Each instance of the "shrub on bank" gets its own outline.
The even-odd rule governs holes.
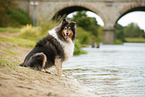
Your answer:
[[[41,29],[42,34],[47,34],[48,30],[50,30],[59,25],[60,22],[56,21],[52,20],[54,21],[50,20],[49,20],[43,17],[41,17],[41,19],[39,21],[39,25]]]
[[[30,18],[27,13],[23,12],[25,11],[17,10],[12,10],[11,12],[10,10],[11,18],[15,21],[12,23],[18,22],[20,26],[22,25],[31,24],[32,22]]]
[[[81,45],[79,41],[79,39],[78,41],[76,38],[75,43],[74,55],[86,54],[87,52],[83,50],[82,49]]]
[[[39,27],[32,27],[32,25],[27,25],[23,27],[22,27],[20,31],[19,37],[26,39],[34,40],[38,40],[36,39],[40,38],[41,34],[41,28]]]
[[[0,3],[0,27],[21,27],[23,25],[30,24],[32,23],[31,19],[28,14],[28,13],[25,12],[19,8],[17,3],[15,3],[15,0],[1,0]]]
[[[77,39],[79,39],[79,42],[82,44],[86,44],[84,45],[89,44],[91,43],[91,37],[90,33],[83,29],[84,28],[78,27],[77,28]]]

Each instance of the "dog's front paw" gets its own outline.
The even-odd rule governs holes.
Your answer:
[[[46,73],[51,74],[51,72],[49,70],[41,69],[41,71]]]

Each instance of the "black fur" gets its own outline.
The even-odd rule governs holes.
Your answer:
[[[47,60],[47,62],[46,60],[44,69],[46,69],[54,65],[55,63],[55,59],[58,55],[60,57],[62,62],[64,61],[65,57],[64,50],[60,43],[52,36],[48,34],[48,35],[41,40],[37,42],[36,46],[35,47],[26,57],[24,61],[20,66],[30,67],[37,70],[42,70],[42,65],[45,55]],[[70,26],[73,32],[72,40],[74,41],[75,39],[75,22],[70,22],[64,19],[58,27],[56,27],[57,32],[56,30],[57,35],[62,41],[66,41],[64,37],[63,36],[61,31],[63,30],[65,26]]]
[[[56,56],[60,56],[63,62],[64,58],[64,51],[59,42],[57,42],[57,40],[53,37],[51,35],[47,35],[46,37],[41,40],[37,42],[37,44],[33,50],[27,55],[24,61],[21,65],[22,66],[28,67],[32,67],[33,69],[40,70],[42,69],[42,65],[43,57],[42,55],[36,56],[34,56],[35,54],[40,53],[44,53],[46,55],[47,59],[46,65],[45,68],[48,68],[54,65],[54,61]]]

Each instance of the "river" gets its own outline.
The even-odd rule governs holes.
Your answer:
[[[145,43],[124,43],[124,45],[101,45],[99,49],[95,48],[88,47],[83,49],[89,53],[78,56],[74,56],[68,60],[68,61],[63,64],[63,71],[64,71],[71,75],[81,83],[88,87],[89,87],[90,91],[101,97],[103,96],[108,97],[145,97]]]

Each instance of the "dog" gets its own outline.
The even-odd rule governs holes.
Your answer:
[[[31,50],[25,58],[24,62],[21,64],[20,65],[20,66],[29,67],[33,69],[41,71],[45,71],[49,72],[48,69],[49,68],[52,66],[55,66],[56,70],[56,74],[60,76],[62,76],[62,63],[72,56],[74,51],[74,47],[76,34],[76,23],[74,21],[70,21],[65,19],[63,19],[59,26],[56,27],[49,31],[48,30],[48,35],[43,38],[44,39],[39,40],[34,48],[34,49]]]

